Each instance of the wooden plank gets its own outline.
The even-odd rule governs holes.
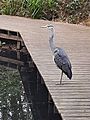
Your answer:
[[[78,25],[74,25],[68,24],[58,23],[40,20],[36,20],[26,19],[18,17],[2,16],[0,16],[0,26],[3,30],[4,29],[15,31],[19,31],[30,54],[44,80],[44,84],[45,83],[56,106],[63,119],[64,120],[90,120],[90,28]],[[56,32],[57,42],[56,40],[56,45],[61,47],[65,49],[66,53],[67,52],[72,63],[73,72],[73,76],[72,80],[68,80],[66,76],[64,74],[63,81],[63,85],[56,85],[57,82],[59,82],[60,76],[61,71],[57,68],[53,61],[52,53],[51,53],[48,42],[48,33],[47,29],[42,29],[41,26],[47,24],[53,24],[55,28]]]
[[[4,57],[1,57],[0,55],[0,61],[2,61],[15,64],[18,65],[23,65],[25,64],[21,61],[8,58]]]
[[[89,120],[90,118],[90,117],[64,117],[65,119],[63,120],[68,120],[66,119],[71,120]]]
[[[0,33],[0,38],[12,40],[17,41],[22,41],[22,39],[21,38],[17,36],[11,35]]]

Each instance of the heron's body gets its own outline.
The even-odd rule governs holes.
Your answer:
[[[67,55],[63,49],[61,48],[55,48],[57,49],[54,53],[54,60],[57,66],[57,67],[61,69],[63,73],[65,73],[70,80],[72,78],[72,74],[71,67],[72,69],[71,64]]]
[[[70,80],[72,77],[72,70],[70,69],[72,69],[70,61],[67,55],[63,49],[55,46],[55,36],[54,27],[51,25],[46,26],[48,27],[49,33],[49,41],[50,47],[54,57],[54,60],[58,68],[62,70],[61,79],[60,80],[60,84],[61,84],[63,73],[65,73]]]

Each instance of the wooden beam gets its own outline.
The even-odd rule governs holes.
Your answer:
[[[0,56],[0,61],[12,63],[18,65],[23,65],[25,64],[21,61],[17,60],[4,57]]]
[[[19,51],[20,47],[20,42],[17,42],[17,48]]]
[[[22,41],[22,38],[21,38],[17,36],[11,35],[0,33],[0,38],[12,40],[17,41]]]

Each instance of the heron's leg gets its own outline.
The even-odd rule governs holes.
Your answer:
[[[63,71],[61,73],[60,84],[61,86],[62,83]]]

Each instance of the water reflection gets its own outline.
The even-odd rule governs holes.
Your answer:
[[[0,120],[33,120],[33,118],[31,110],[29,105],[27,101],[27,100],[22,84],[20,76],[18,71],[17,70],[13,70],[9,68],[7,68],[0,66]]]

